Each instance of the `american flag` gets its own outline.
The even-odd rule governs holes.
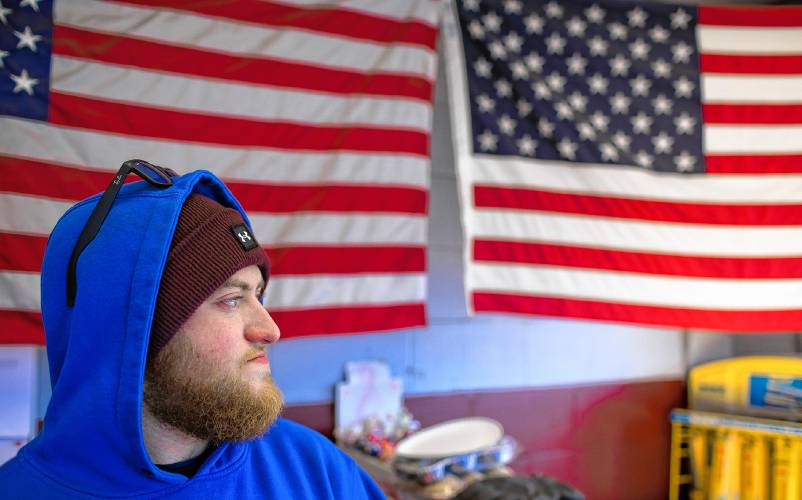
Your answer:
[[[722,331],[789,331],[802,329],[802,64],[802,6],[718,7],[583,0],[564,1],[458,0],[454,17],[444,26],[453,126],[467,245],[466,291],[472,311],[559,316]]]
[[[181,172],[204,168],[223,178],[248,211],[257,237],[272,258],[272,275],[266,301],[285,337],[394,329],[424,324],[426,220],[430,164],[429,151],[439,3],[429,0],[260,1],[133,0],[119,1],[72,0],[2,0],[0,7],[0,343],[43,343],[39,312],[39,270],[47,236],[62,213],[74,202],[104,189],[123,160],[139,157]]]

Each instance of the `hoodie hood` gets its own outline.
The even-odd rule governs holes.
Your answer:
[[[96,195],[73,206],[59,220],[48,241],[41,273],[41,302],[52,388],[52,394],[41,433],[23,450],[25,458],[37,469],[54,481],[84,494],[108,496],[134,496],[176,487],[189,480],[184,476],[163,471],[153,464],[144,446],[141,424],[142,389],[150,331],[162,274],[179,214],[186,198],[193,193],[200,194],[239,211],[250,228],[250,223],[241,206],[224,184],[209,171],[198,171],[173,178],[174,185],[166,188],[155,188],[142,181],[123,186],[97,236],[84,250],[77,262],[77,293],[74,307],[67,307],[66,276],[70,256],[80,233],[100,195]],[[223,443],[206,460],[196,475],[217,474],[238,467],[246,450],[241,444]]]

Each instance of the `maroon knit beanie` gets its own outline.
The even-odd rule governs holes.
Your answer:
[[[156,305],[147,357],[152,358],[165,346],[177,331],[202,303],[231,276],[241,269],[251,265],[258,265],[264,278],[267,282],[269,262],[265,253],[237,210],[225,207],[203,195],[193,194],[188,197],[183,206],[177,223],[162,277]]]

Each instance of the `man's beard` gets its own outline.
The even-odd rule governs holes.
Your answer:
[[[191,436],[216,443],[227,441],[241,441],[262,436],[274,422],[282,410],[284,396],[269,376],[257,391],[235,373],[224,372],[212,362],[205,361],[199,358],[191,344],[180,337],[175,337],[147,364],[143,393],[143,401],[151,413],[159,420]],[[239,367],[247,363],[247,358],[242,358]]]

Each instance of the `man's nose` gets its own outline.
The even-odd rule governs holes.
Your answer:
[[[257,302],[253,305],[254,309],[253,317],[246,328],[245,333],[245,337],[249,342],[258,343],[271,344],[277,342],[280,337],[280,329],[262,304]]]

